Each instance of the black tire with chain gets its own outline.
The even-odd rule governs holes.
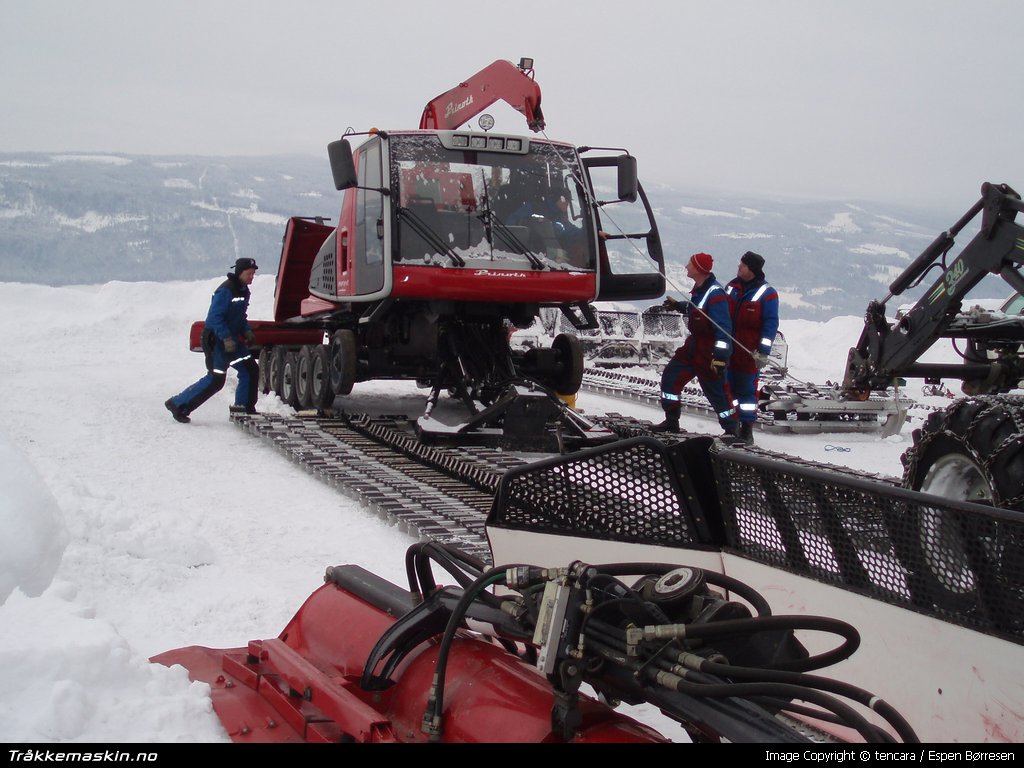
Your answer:
[[[335,395],[331,383],[331,367],[330,352],[327,346],[323,344],[311,347],[311,360],[309,376],[309,394],[312,407],[321,410],[328,408],[334,403]]]
[[[297,356],[296,377],[295,381],[296,395],[298,406],[303,409],[308,409],[312,407],[312,395],[311,390],[312,368],[313,359],[312,354],[312,345],[305,345],[299,349]]]
[[[271,390],[283,400],[285,399],[284,392],[284,367],[287,355],[287,350],[284,346],[273,347],[270,359],[270,364],[269,381]]]
[[[258,387],[260,394],[264,395],[269,394],[272,388],[270,375],[271,365],[272,348],[265,346],[260,349],[258,360],[259,371],[258,380]]]
[[[282,386],[278,394],[285,403],[298,411],[300,405],[298,400],[297,383],[298,354],[294,351],[287,351],[284,356],[284,360],[281,371]]]
[[[976,465],[986,481],[991,492],[991,501],[985,502],[1001,508],[1024,511],[1024,397],[1019,396],[996,395],[962,398],[944,410],[931,413],[922,428],[913,432],[914,445],[901,457],[905,468],[903,482],[905,487],[920,490],[927,480],[929,472],[942,457],[957,454]]]
[[[349,395],[356,380],[357,356],[357,341],[355,333],[348,329],[339,329],[332,335],[329,346],[330,378],[330,386],[335,395]]]
[[[896,552],[907,571],[910,589],[920,603],[967,612],[979,605],[979,586],[985,584],[985,603],[997,602],[1004,607],[996,612],[1012,625],[1022,621],[1021,610],[1007,611],[1006,605],[1019,603],[1019,576],[1024,549],[1020,526],[1003,524],[992,519],[964,515],[951,517],[930,508],[913,507],[891,511],[889,523]],[[931,413],[922,428],[913,433],[914,444],[903,456],[905,487],[944,496],[938,477],[952,466],[967,472],[963,483],[977,491],[963,500],[1024,512],[1024,397],[995,395],[962,398],[944,410]]]

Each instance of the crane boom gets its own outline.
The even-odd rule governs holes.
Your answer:
[[[540,87],[533,78],[532,59],[522,59],[519,67],[506,60],[497,60],[455,87],[441,94],[427,103],[422,115],[419,128],[434,130],[448,130],[458,128],[497,101],[503,100],[526,117],[529,128],[535,132],[544,130],[545,124],[540,106],[541,96]]]

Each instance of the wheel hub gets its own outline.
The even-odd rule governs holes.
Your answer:
[[[929,469],[921,485],[921,491],[948,499],[994,505],[995,495],[984,470],[975,459],[962,454],[949,454],[936,460]]]

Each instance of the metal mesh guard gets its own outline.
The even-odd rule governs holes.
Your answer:
[[[690,512],[681,504],[677,481],[664,454],[665,448],[653,440],[640,438],[574,454],[569,457],[543,461],[505,474],[494,506],[503,527],[632,542],[687,545],[697,545],[699,541]]]
[[[751,451],[714,446],[711,450],[712,479],[702,466],[687,467],[685,474],[696,483],[709,485],[696,498],[718,500],[719,509],[699,509],[692,494],[680,494],[681,485],[665,447],[649,439],[637,438],[565,457],[541,462],[505,474],[489,522],[503,527],[618,541],[704,548],[716,546],[710,534],[724,524],[726,548],[753,560],[943,620],[1024,644],[1024,514],[965,502],[954,502],[817,465],[801,464]]]
[[[808,467],[796,469],[782,462],[749,459],[738,451],[723,451],[714,459],[729,544],[749,558],[959,624],[1024,642],[1024,558],[1024,514],[967,503],[946,502],[936,497],[855,477]]]

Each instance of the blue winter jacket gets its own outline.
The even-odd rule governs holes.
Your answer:
[[[688,337],[676,353],[675,357],[705,372],[710,370],[712,360],[728,361],[732,351],[732,336],[731,299],[722,286],[711,273],[703,284],[692,289],[689,302],[680,305],[681,309],[688,314]]]
[[[232,337],[241,345],[245,333],[252,329],[246,317],[250,299],[250,289],[233,274],[228,274],[227,279],[214,291],[204,328],[213,332],[219,342],[223,343],[224,338]]]
[[[730,282],[726,289],[733,301],[733,315],[734,337],[737,343],[730,361],[730,368],[739,372],[756,373],[758,368],[751,355],[752,351],[769,354],[779,327],[779,297],[775,289],[768,285],[763,278],[755,278],[747,283],[737,278]]]

